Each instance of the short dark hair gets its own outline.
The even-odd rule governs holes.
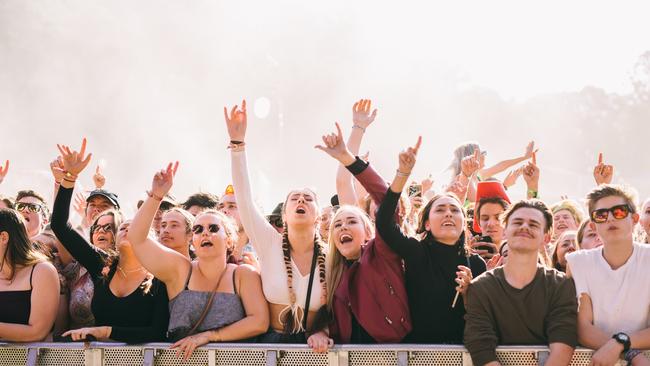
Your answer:
[[[489,203],[501,205],[504,210],[508,209],[509,204],[507,201],[500,197],[492,196],[494,197],[484,197],[479,200],[474,211],[474,215],[475,219],[480,219],[480,213],[482,206]]]
[[[510,206],[502,215],[501,220],[503,225],[506,226],[509,219],[512,214],[517,210],[523,208],[530,208],[535,209],[541,212],[545,220],[544,231],[545,234],[550,232],[552,228],[553,222],[553,216],[549,208],[543,201],[536,199],[530,199],[526,200],[521,200]]]
[[[15,204],[14,200],[10,197],[4,196],[0,194],[0,201],[4,202],[8,209],[9,208],[14,208],[14,204]]]
[[[23,198],[27,197],[31,197],[35,198],[40,201],[43,205],[43,209],[41,212],[43,217],[47,219],[48,218],[50,214],[49,209],[45,200],[43,196],[36,192],[32,190],[20,190],[22,191],[18,191],[16,197],[15,202],[17,202]]]
[[[182,208],[186,210],[193,206],[198,206],[202,208],[211,209],[218,209],[219,199],[216,195],[210,193],[204,192],[199,192],[189,196],[186,201],[182,204]]]
[[[586,199],[590,218],[592,211],[594,211],[596,203],[600,200],[606,197],[615,196],[623,198],[630,208],[631,213],[637,213],[636,194],[630,189],[621,185],[605,184],[599,186],[588,193]]]

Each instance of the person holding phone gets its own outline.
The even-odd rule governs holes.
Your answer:
[[[504,227],[500,219],[501,215],[510,205],[510,200],[501,182],[491,181],[488,182],[479,182],[477,185],[476,206],[474,213],[473,231],[482,234],[470,240],[470,245],[476,254],[478,254],[486,260],[491,258],[498,253],[504,234]]]

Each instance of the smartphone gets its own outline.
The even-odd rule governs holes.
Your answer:
[[[492,237],[485,235],[484,236],[480,236],[477,240],[477,242],[493,243]],[[475,248],[482,250],[488,250],[490,253],[495,254],[496,252],[495,248],[491,246],[482,245]]]
[[[413,183],[409,186],[408,191],[408,193],[409,197],[418,196],[416,197],[421,197],[422,193],[422,186],[421,184]]]

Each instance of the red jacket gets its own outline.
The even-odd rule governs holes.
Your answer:
[[[360,258],[344,271],[341,281],[335,292],[332,305],[333,319],[330,325],[330,334],[337,343],[349,343],[352,330],[352,316],[354,316],[363,329],[379,343],[399,343],[412,329],[402,263],[402,259],[390,249],[380,236],[378,234],[363,247]],[[356,162],[349,167],[377,205],[381,203],[388,188],[386,182],[368,165],[357,158]]]

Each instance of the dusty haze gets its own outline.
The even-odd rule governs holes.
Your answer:
[[[382,5],[372,1],[348,2],[249,1],[228,3],[216,1],[114,1],[84,0],[50,1],[7,0],[0,2],[0,118],[2,137],[0,160],[11,159],[11,169],[0,193],[11,194],[28,187],[52,195],[48,164],[56,155],[56,142],[77,146],[85,135],[95,159],[80,180],[88,188],[95,164],[103,165],[108,188],[117,192],[129,214],[150,184],[153,173],[171,159],[182,162],[172,194],[181,199],[200,189],[221,194],[231,178],[222,107],[249,101],[248,158],[256,197],[267,212],[293,187],[316,187],[324,204],[334,192],[335,162],[312,147],[340,120],[347,135],[351,125],[351,106],[357,98],[371,98],[380,111],[362,146],[378,170],[390,180],[397,165],[397,152],[423,135],[424,142],[414,176],[421,179],[431,172],[438,187],[449,182],[447,167],[456,144],[475,139],[489,152],[488,163],[520,155],[530,139],[540,147],[541,197],[552,203],[564,194],[581,199],[593,185],[591,171],[601,150],[607,163],[615,164],[615,182],[633,185],[644,199],[650,194],[648,141],[650,81],[650,28],[645,4],[622,1],[600,6],[585,1],[526,4],[514,1],[438,3],[405,2]],[[516,198],[525,195],[522,180],[511,194]]]

